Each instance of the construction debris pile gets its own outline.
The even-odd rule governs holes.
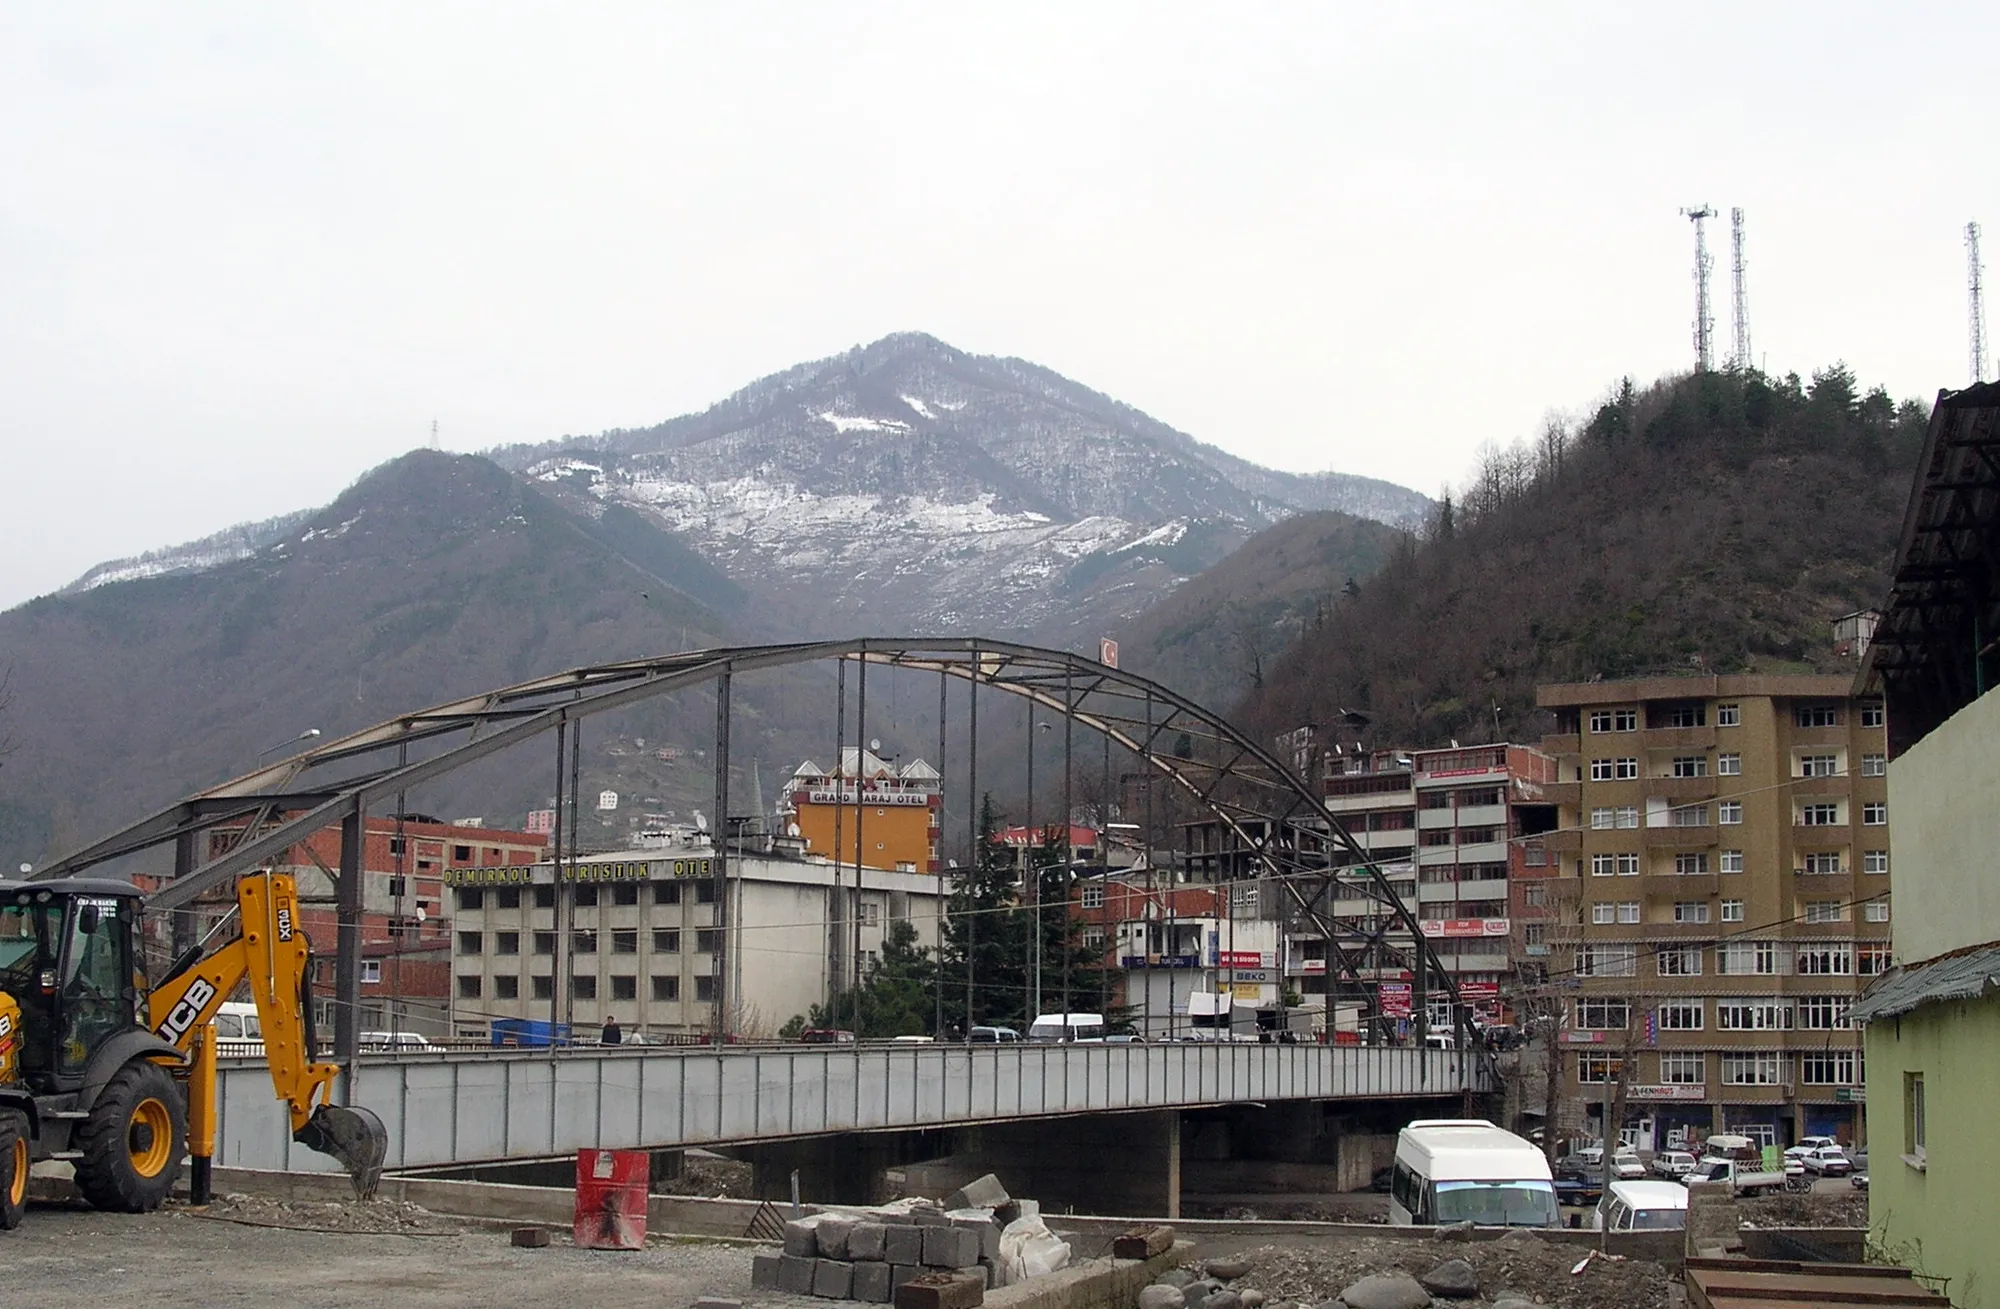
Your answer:
[[[890,1303],[907,1283],[938,1288],[937,1302],[952,1304],[979,1304],[985,1291],[1066,1266],[1071,1249],[1043,1225],[1035,1202],[1013,1200],[990,1174],[939,1202],[911,1198],[879,1207],[825,1210],[786,1223],[782,1255],[755,1255],[751,1275],[756,1289],[874,1303]]]

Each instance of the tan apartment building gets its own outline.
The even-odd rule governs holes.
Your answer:
[[[1564,1095],[1593,1119],[1610,1085],[1625,1072],[1628,1134],[1636,1127],[1641,1147],[1664,1148],[1726,1130],[1786,1146],[1808,1133],[1857,1138],[1866,1072],[1849,1010],[1860,991],[1890,963],[1886,746],[1881,702],[1851,698],[1848,676],[1741,675],[1544,686],[1537,701],[1559,719],[1542,748],[1558,759],[1558,831],[1543,838],[1556,875],[1540,882],[1550,985],[1568,993]]]

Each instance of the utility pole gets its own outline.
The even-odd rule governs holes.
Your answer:
[[[1983,299],[1983,269],[1979,250],[1980,228],[1976,221],[1966,224],[1965,239],[1968,255],[1970,384],[1977,385],[1985,380],[1987,356]]]
[[[1705,220],[1716,215],[1715,211],[1705,203],[1697,207],[1683,208],[1679,213],[1693,222],[1695,235],[1695,279],[1697,286],[1697,305],[1693,336],[1696,350],[1698,372],[1713,371],[1713,319],[1710,297],[1710,277],[1714,262],[1707,250],[1705,236]]]
[[[1732,367],[1740,372],[1749,372],[1752,368],[1751,338],[1747,308],[1746,267],[1744,236],[1744,212],[1741,207],[1731,209],[1732,243],[1732,292],[1733,348]]]

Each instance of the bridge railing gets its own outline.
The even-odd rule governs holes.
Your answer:
[[[391,1169],[554,1157],[585,1148],[679,1148],[863,1131],[929,1128],[1036,1117],[1286,1100],[1441,1097],[1490,1089],[1483,1061],[1436,1049],[1233,1044],[897,1045],[859,1045],[681,1049],[650,1047],[401,1054],[362,1062],[354,1100],[376,1111],[389,1130]],[[261,1064],[245,1059],[223,1067],[218,1159],[226,1166],[305,1171],[329,1171],[332,1161],[294,1144]]]

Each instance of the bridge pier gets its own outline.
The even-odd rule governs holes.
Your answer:
[[[1036,1199],[1046,1212],[1171,1218],[1180,1216],[1182,1130],[1179,1110],[1116,1114],[1096,1114],[985,1125],[954,1130],[950,1155],[905,1169],[908,1189],[922,1194],[944,1194],[985,1173],[994,1173],[1014,1196]]]

